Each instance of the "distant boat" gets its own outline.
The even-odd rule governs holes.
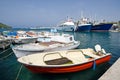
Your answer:
[[[87,32],[91,31],[91,29],[92,25],[90,24],[82,24],[78,25],[76,30],[74,30],[78,32],[81,31],[87,31]]]
[[[21,57],[22,58],[18,58],[18,62],[19,62],[25,66],[26,68],[34,73],[67,73],[79,71],[87,69],[93,67],[94,70],[97,64],[98,65],[109,61],[111,57],[111,53],[105,53],[101,51],[99,52],[95,52],[94,49],[89,48],[87,49],[77,49],[73,50],[57,51],[52,52],[38,53],[29,55]]]
[[[17,31],[17,36],[16,36],[13,38],[11,38],[15,41],[13,42],[18,44],[22,43],[29,43],[36,42],[37,41],[37,37],[29,36],[30,35],[26,34],[26,31]]]
[[[0,36],[0,49],[4,49],[8,47],[12,42],[12,40],[11,39],[7,39],[7,38],[1,35]]]
[[[111,23],[100,23],[96,24],[93,24],[91,30],[94,31],[106,31],[110,30],[113,24]]]
[[[9,38],[17,36],[17,32],[15,31],[4,31],[2,32],[3,36],[7,36],[5,37]]]
[[[89,23],[87,18],[83,18],[75,24],[77,24],[77,26],[75,30],[75,31],[79,31],[77,32],[82,31],[89,31],[87,32],[91,31],[92,24]]]
[[[16,36],[16,38],[15,38],[13,43],[21,44],[28,43],[32,43],[33,41],[33,43],[37,41],[37,38],[35,37],[29,37],[25,35],[21,37],[20,36]]]
[[[76,27],[73,21],[71,20],[73,19],[68,19],[68,20],[57,26],[57,30],[62,31],[74,31]]]

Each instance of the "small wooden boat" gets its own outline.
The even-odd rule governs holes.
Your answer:
[[[110,53],[106,53],[102,52],[102,50],[98,52],[95,52],[93,49],[89,48],[87,49],[77,49],[73,50],[59,51],[51,52],[41,53],[43,54],[39,53],[33,54],[21,57],[22,58],[18,58],[18,62],[22,63],[23,65],[31,71],[35,73],[66,73],[79,71],[84,70],[90,68],[96,64],[97,65],[102,64],[100,63],[108,62],[110,60],[111,56],[111,54]]]

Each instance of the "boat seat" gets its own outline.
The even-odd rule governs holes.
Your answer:
[[[43,60],[45,64],[50,65],[60,65],[65,64],[72,63],[72,61],[62,55],[58,52],[53,52],[55,53],[50,53],[43,56]]]
[[[61,58],[55,59],[46,61],[44,62],[48,65],[57,65],[70,64],[68,63],[72,64],[72,61],[65,57],[63,57]]]
[[[41,61],[39,56],[34,56],[28,55],[24,57],[23,56],[22,60],[29,64],[40,65],[45,65],[43,61]]]
[[[93,58],[99,58],[101,56],[96,55],[96,53],[93,49],[89,48],[87,49],[82,49],[80,50],[84,53],[82,54],[89,56]]]
[[[75,64],[85,62],[89,60],[86,58],[85,57],[82,53],[82,52],[77,50],[75,51],[70,50],[72,51],[67,51],[66,54],[67,56],[66,57],[71,60],[73,60],[71,61]]]
[[[101,51],[101,47],[98,43],[96,46],[95,44],[95,48],[96,52],[97,52]]]

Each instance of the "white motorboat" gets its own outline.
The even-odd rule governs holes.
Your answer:
[[[57,27],[57,30],[64,31],[75,31],[76,26],[75,25],[73,21],[71,20],[73,19],[68,19],[68,20],[64,22]]]
[[[39,52],[47,52],[59,50],[65,50],[77,48],[80,44],[80,41],[75,41],[73,36],[71,35],[65,35],[67,36],[63,35],[65,36],[58,36],[52,37],[52,39],[50,41],[46,42],[42,41],[44,42],[37,43],[33,43],[25,44],[17,46],[12,47],[13,52],[15,53],[16,57],[20,57],[31,54]]]

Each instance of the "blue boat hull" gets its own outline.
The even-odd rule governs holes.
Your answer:
[[[103,24],[105,23],[101,24],[93,25],[91,30],[94,31],[107,31],[111,28],[113,24],[108,23],[107,25],[107,23]]]
[[[78,25],[76,31],[90,31],[92,26],[93,25],[80,25],[79,27]]]

